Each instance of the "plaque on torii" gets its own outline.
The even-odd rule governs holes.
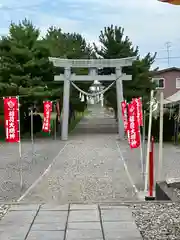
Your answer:
[[[124,67],[131,66],[133,62],[137,58],[132,57],[117,59],[67,59],[50,57],[48,61],[51,61],[55,67],[59,67],[64,68],[64,74],[54,76],[54,81],[64,81],[63,104],[62,127],[61,136],[62,140],[68,140],[68,130],[69,108],[70,85],[70,81],[92,81],[96,80],[101,81],[116,81],[117,102],[118,116],[118,126],[119,136],[121,140],[124,136],[124,127],[122,118],[121,113],[121,103],[123,100],[123,92],[122,81],[133,80],[131,75],[122,74],[122,68]],[[81,75],[71,74],[71,68],[89,68],[89,75]],[[96,70],[102,68],[115,68],[116,72],[115,74],[105,75],[98,75]]]

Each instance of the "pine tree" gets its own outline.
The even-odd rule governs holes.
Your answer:
[[[46,45],[50,52],[50,56],[71,59],[88,59],[92,57],[93,55],[93,50],[83,37],[80,34],[76,33],[67,33],[63,32],[60,28],[50,27],[48,30],[46,35],[43,40],[45,45]],[[70,100],[74,108],[77,109],[82,108],[82,104],[80,101],[79,97],[79,93],[72,85],[71,88],[71,98]],[[85,90],[83,91],[87,92],[92,83],[90,82],[78,82],[74,83],[77,84],[79,88]],[[88,69],[79,69],[75,68],[77,69],[72,69],[72,73],[74,73],[78,75],[87,75],[88,73]],[[55,72],[57,74],[63,73],[63,69],[57,69],[56,67]],[[63,83],[59,83],[62,87]]]
[[[27,89],[27,94],[29,89],[38,86],[45,86],[44,82],[53,80],[53,76],[52,65],[48,60],[49,52],[47,48],[38,40],[40,35],[40,31],[33,26],[31,22],[25,19],[17,25],[13,23],[11,23],[8,36],[2,38],[0,45],[0,53],[1,57],[0,62],[0,80],[1,84],[7,84],[14,87],[16,90],[16,94],[19,94],[20,89]]]
[[[153,57],[149,52],[144,58],[140,58],[139,50],[138,47],[133,47],[132,43],[128,37],[124,35],[124,30],[123,28],[111,25],[110,27],[105,27],[99,36],[99,40],[102,45],[100,49],[94,44],[95,52],[96,50],[97,55],[103,58],[109,59],[116,58],[136,57],[136,61],[133,63],[132,67],[124,67],[123,70],[124,73],[132,75],[132,81],[124,81],[123,86],[124,94],[124,98],[129,101],[134,97],[142,96],[144,102],[148,101],[150,94],[150,90],[155,87],[151,80],[151,73],[150,69],[155,59],[155,54]],[[115,112],[117,111],[116,88],[115,84],[105,95],[105,97],[108,102],[110,106],[114,108]],[[106,68],[101,70],[99,74],[107,74],[114,73],[115,69]],[[110,83],[102,83],[106,85]]]

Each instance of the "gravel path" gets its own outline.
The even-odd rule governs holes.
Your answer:
[[[56,160],[50,171],[23,200],[26,202],[52,202],[60,204],[65,204],[69,202],[88,203],[96,202],[100,203],[109,202],[114,203],[128,200],[137,201],[134,191],[124,168],[123,162],[117,147],[117,129],[116,125],[111,117],[96,109],[88,118],[85,118],[74,132],[65,148]],[[180,205],[177,203],[146,203],[140,204],[136,204],[132,206],[134,216],[138,227],[142,235],[144,240],[180,240]],[[64,146],[64,142],[47,139],[35,141],[35,155],[32,160],[31,142],[23,142],[22,146],[23,152],[22,160],[24,191],[40,176]],[[18,153],[18,146],[13,144],[6,144],[2,143],[0,147],[0,201],[11,200],[17,200],[22,193],[19,188]],[[141,177],[140,149],[130,150],[126,140],[119,142],[120,149],[133,181],[136,185],[138,189],[143,189],[144,185]],[[179,159],[180,153],[180,148],[174,146],[170,144],[164,144],[162,180],[173,177],[179,177],[180,163]],[[158,143],[155,146],[155,169],[157,173],[158,161]],[[8,206],[4,205],[0,207],[0,220],[8,210]],[[180,191],[177,191],[180,197]]]
[[[168,144],[164,143],[163,153],[162,172],[161,180],[165,180],[169,178],[178,178],[180,174],[180,160],[179,162],[180,156],[180,147],[177,147],[171,144]],[[135,184],[136,184],[137,188],[143,190],[144,188],[144,184],[142,180],[141,172],[140,153],[140,149],[135,149],[131,150],[128,145],[126,141],[122,141],[120,144],[120,148],[122,149],[122,153],[127,165],[129,171],[132,177]],[[154,156],[155,166],[155,179],[157,179],[158,165],[158,153],[159,155],[158,143],[156,143],[155,146],[155,152]]]
[[[138,227],[142,235],[144,240],[179,240],[180,238],[180,205],[177,203],[144,203],[145,204],[135,205],[133,207],[133,215],[135,216],[135,220]]]
[[[6,201],[17,200],[26,189],[39,177],[48,166],[52,160],[58,153],[65,143],[60,141],[56,141],[49,139],[44,140],[38,140],[35,142],[33,160],[32,157],[31,142],[25,141],[27,142],[22,142],[22,162],[21,160],[23,175],[23,191],[20,190],[19,162],[19,158],[18,145],[16,144],[9,144],[5,143],[1,144],[0,149],[0,156],[1,154],[0,163],[0,201],[2,202]]]
[[[89,203],[94,202],[110,202],[136,199],[132,186],[130,183],[119,155],[116,144],[116,135],[94,134],[92,135],[88,135],[82,139],[82,136],[76,136],[75,140],[70,140],[67,146],[62,153],[57,159],[51,170],[26,198],[24,200],[29,202],[38,202],[36,201],[45,202],[55,201],[61,204],[65,204],[69,202]]]
[[[129,182],[121,159],[120,154],[117,150],[116,142],[117,134],[117,126],[112,116],[104,112],[98,108],[94,108],[89,116],[83,119],[71,136],[67,147],[57,160],[55,166],[53,166],[51,175],[45,178],[43,183],[36,187],[31,197],[27,198],[34,201],[38,200],[43,201],[56,199],[57,200],[61,199],[62,202],[70,201],[93,201],[97,202],[104,201],[116,201],[124,199],[132,200],[132,186]],[[31,155],[31,143],[24,143],[23,148],[26,153],[23,158],[23,171],[25,190],[34,182],[57,154],[64,145],[61,141],[46,140],[35,144],[36,148],[36,161],[32,162]],[[19,175],[17,170],[18,154],[17,146],[11,145],[4,147],[4,158],[6,161],[0,162],[0,173],[3,172],[0,176],[6,173],[5,179],[13,179],[13,186],[10,185],[9,190],[2,194],[2,199],[16,199],[20,196],[19,183]],[[143,189],[144,185],[141,174],[140,153],[140,149],[130,150],[127,141],[118,142],[124,159],[132,179],[138,189]],[[165,144],[164,149],[163,170],[162,179],[169,177],[179,177],[180,162],[179,160],[180,150],[172,145]],[[158,147],[156,143],[155,150],[155,163],[157,171]],[[124,186],[123,180],[127,182]],[[13,158],[16,152],[16,159]],[[9,171],[4,171],[5,167]]]
[[[175,188],[174,191],[178,199],[179,201],[180,199],[180,189]]]
[[[110,202],[136,199],[134,191],[125,171],[123,163],[120,158],[116,142],[117,134],[117,125],[112,116],[106,113],[99,107],[95,107],[89,115],[82,120],[71,136],[66,147],[61,154],[56,160],[50,171],[43,179],[24,199],[24,201],[37,202],[46,202],[55,201],[61,204],[72,202],[88,203],[95,202]]]
[[[0,220],[1,220],[3,216],[7,213],[10,207],[9,205],[4,205],[0,206]]]

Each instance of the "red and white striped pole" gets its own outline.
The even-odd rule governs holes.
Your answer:
[[[154,137],[151,137],[151,145],[149,153],[149,183],[148,196],[145,197],[145,200],[155,200],[155,198],[153,194],[154,184]]]
[[[151,151],[149,153],[149,196],[152,197],[153,197],[153,193],[154,181],[154,139],[152,136],[151,141]]]

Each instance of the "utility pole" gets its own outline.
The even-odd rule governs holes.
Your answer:
[[[170,43],[169,41],[165,43],[167,51],[168,67],[170,67],[170,53],[171,41]]]

